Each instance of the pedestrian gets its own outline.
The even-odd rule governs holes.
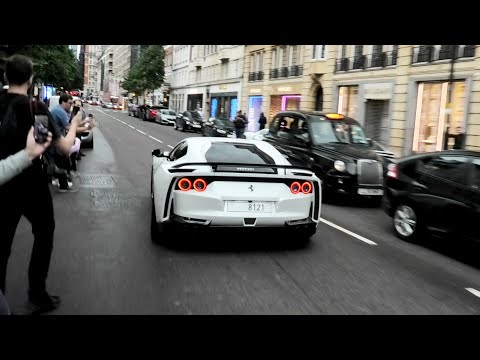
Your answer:
[[[0,186],[0,227],[2,236],[0,238],[0,291],[5,295],[7,266],[17,226],[23,214],[31,224],[34,241],[28,271],[28,298],[38,313],[52,310],[58,307],[60,303],[60,298],[49,294],[46,289],[46,284],[53,246],[53,242],[55,225],[53,204],[46,176],[42,169],[42,163],[40,159],[34,159],[30,167],[6,183]],[[73,121],[68,132],[65,136],[61,134],[45,104],[38,101],[34,105],[28,95],[29,89],[32,85],[33,75],[33,63],[28,57],[17,54],[5,59],[5,77],[9,84],[8,92],[0,95],[0,159],[5,159],[23,149],[29,133],[37,118],[46,118],[48,123],[48,129],[52,135],[52,145],[67,156],[74,142],[77,128],[81,120],[80,115]]]
[[[266,124],[267,120],[263,112],[261,112],[258,122],[259,122],[259,130],[260,130],[264,129]]]
[[[455,143],[454,141],[453,149],[464,149],[465,143],[465,135],[464,130],[462,126],[457,126],[456,131],[457,129],[457,133],[454,137]]]
[[[238,112],[237,110],[237,115],[234,121],[234,124],[237,138],[243,138],[244,136],[245,127],[247,122],[245,116],[243,115],[241,110],[239,110]]]
[[[36,143],[33,133],[33,126],[30,130],[28,135],[25,149],[22,150],[13,155],[8,156],[5,160],[0,160],[0,186],[11,180],[13,178],[18,175],[25,169],[32,165],[32,161],[38,157],[47,149],[51,142],[52,135],[49,131],[47,141],[43,143]],[[2,291],[0,289],[0,315],[10,315],[11,313],[8,303]]]

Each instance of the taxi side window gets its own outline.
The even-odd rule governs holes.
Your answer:
[[[289,140],[293,139],[293,134],[292,130],[294,130],[294,128],[295,118],[294,118],[290,116],[284,116],[280,119],[279,123],[277,135],[278,136],[285,139]]]
[[[308,125],[305,119],[301,118],[296,118],[292,124],[291,129],[293,136],[296,141],[304,142],[308,142],[310,138],[308,131]]]
[[[272,123],[270,127],[269,126],[269,131],[274,134],[277,134],[279,127],[279,125],[281,118],[280,116],[276,116],[272,121]]]

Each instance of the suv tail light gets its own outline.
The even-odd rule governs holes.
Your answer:
[[[392,163],[388,165],[387,170],[388,168],[387,176],[393,178],[398,178],[398,172],[397,165]]]

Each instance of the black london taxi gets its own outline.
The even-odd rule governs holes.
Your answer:
[[[360,124],[352,118],[341,115],[312,111],[294,110],[296,111],[282,111],[275,115],[269,128],[269,133],[265,135],[264,140],[272,144],[294,165],[310,167],[322,181],[324,195],[342,194],[366,197],[380,205],[384,190],[384,170],[387,166],[384,159],[373,149]]]

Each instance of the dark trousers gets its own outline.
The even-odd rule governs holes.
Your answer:
[[[39,175],[34,178],[22,179],[14,184],[5,188],[0,187],[0,270],[0,290],[5,294],[7,265],[17,226],[23,214],[31,224],[34,240],[28,272],[30,294],[40,294],[46,291],[46,282],[52,253],[55,224],[52,198],[48,185],[46,175]]]
[[[259,125],[259,130],[261,130],[265,128],[265,124],[261,123]]]
[[[235,129],[237,139],[238,138],[243,138],[243,133],[244,135],[245,128],[237,127]]]

